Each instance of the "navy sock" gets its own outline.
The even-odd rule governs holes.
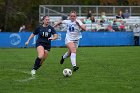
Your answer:
[[[40,61],[41,63],[41,60],[38,56],[35,61],[35,63],[33,69],[35,69],[35,70],[39,69],[40,65],[41,67]]]

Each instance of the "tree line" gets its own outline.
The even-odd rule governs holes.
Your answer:
[[[18,31],[19,27],[24,24],[25,24],[28,31],[33,31],[35,26],[38,24],[39,16],[39,5],[127,5],[140,5],[140,0],[0,0],[0,28],[5,32],[14,32]]]

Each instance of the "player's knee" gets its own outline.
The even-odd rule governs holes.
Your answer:
[[[45,58],[44,57],[44,53],[41,53],[37,56],[41,59]]]
[[[43,58],[46,59],[48,54],[48,50],[47,53],[45,50]]]
[[[69,52],[72,53],[76,53],[76,47],[74,46],[72,47],[67,47],[69,48]]]
[[[72,53],[76,53],[76,48],[73,48],[71,52]]]

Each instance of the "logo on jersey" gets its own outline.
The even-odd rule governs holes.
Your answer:
[[[48,29],[48,32],[51,32],[51,29]]]
[[[8,37],[12,40],[9,42],[13,45],[17,45],[21,42],[21,38],[19,34],[15,33],[12,34]]]

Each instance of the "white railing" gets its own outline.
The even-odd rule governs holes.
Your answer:
[[[140,16],[140,6],[102,6],[88,5],[90,6],[86,5],[40,5],[39,8],[39,15],[45,15],[49,14],[51,16],[56,16],[54,15],[58,16],[59,15],[63,12],[64,14],[68,15],[70,11],[74,10],[77,11],[78,15],[80,16],[84,16],[86,15],[88,10],[91,10],[94,16],[100,16],[101,12],[106,12],[106,15],[111,16],[113,16],[117,14],[118,12],[118,11],[122,10],[124,12],[126,10],[128,10],[131,16]],[[54,11],[56,12],[53,12]]]

